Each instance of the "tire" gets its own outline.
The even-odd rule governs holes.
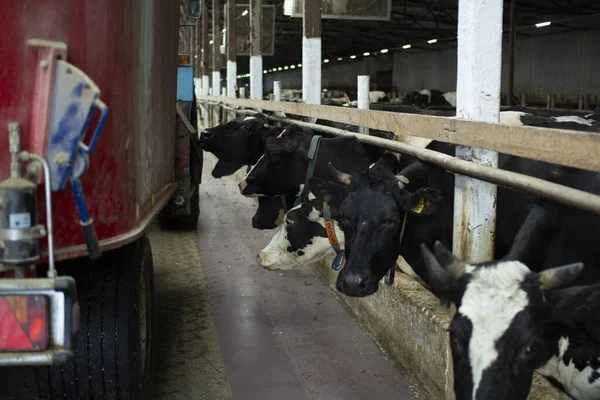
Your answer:
[[[149,239],[145,236],[135,242],[120,249],[105,253],[99,260],[80,259],[64,263],[57,268],[59,273],[73,276],[76,281],[81,312],[81,327],[76,337],[74,359],[61,366],[36,368],[36,376],[39,399],[96,399],[151,400],[153,396],[154,353],[152,344],[154,335],[153,300],[154,287],[152,254]]]

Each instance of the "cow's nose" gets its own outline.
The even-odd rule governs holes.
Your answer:
[[[213,135],[212,131],[209,129],[203,129],[201,133],[201,139],[208,139],[212,137]]]
[[[361,296],[367,289],[371,283],[371,279],[370,275],[363,275],[355,273],[344,273],[343,269],[338,278],[336,285],[337,289],[341,292],[347,295],[354,296]]]

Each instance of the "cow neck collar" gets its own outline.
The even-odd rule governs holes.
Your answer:
[[[314,172],[316,165],[318,153],[322,136],[318,135],[314,135],[311,139],[309,150],[307,156],[309,160],[309,164],[306,173],[304,186],[301,192],[298,196],[297,201],[308,195],[309,191],[309,183],[314,174]]]
[[[335,225],[331,216],[331,211],[328,203],[325,200],[323,203],[323,212],[324,224],[328,240],[331,246],[335,250],[336,256],[332,263],[331,267],[336,271],[338,271],[344,266],[345,262],[344,253],[339,244],[335,230]]]

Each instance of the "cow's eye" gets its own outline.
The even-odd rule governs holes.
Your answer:
[[[246,131],[250,131],[252,130],[252,126],[248,125],[245,125],[244,128]]]
[[[289,219],[286,219],[285,221],[286,225],[290,225],[294,222]]]

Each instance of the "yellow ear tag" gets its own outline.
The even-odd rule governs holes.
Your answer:
[[[422,196],[419,200],[419,202],[412,208],[411,209],[412,212],[416,214],[420,214],[423,210],[425,206],[425,202]]]
[[[268,124],[264,124],[265,129],[266,128],[269,128],[269,125]]]

